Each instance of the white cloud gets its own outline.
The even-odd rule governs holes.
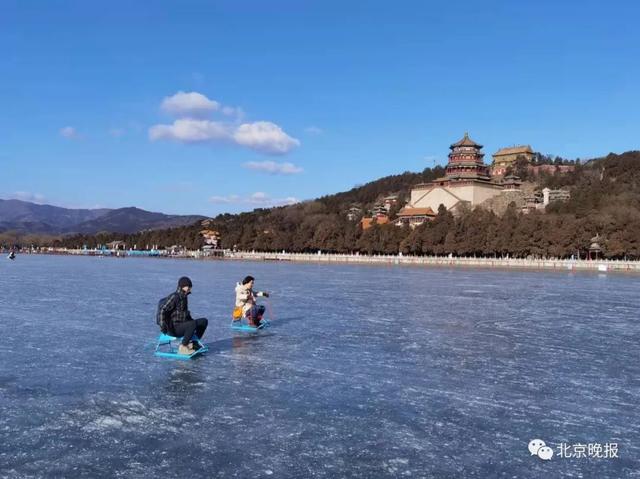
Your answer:
[[[264,192],[256,192],[248,197],[240,197],[239,195],[219,196],[211,196],[208,202],[220,204],[227,204],[252,205],[257,207],[278,206],[291,205],[299,202],[299,200],[294,197],[278,198],[272,198]]]
[[[248,169],[263,172],[274,175],[288,175],[300,173],[304,170],[303,169],[289,162],[279,163],[272,161],[252,162],[254,161],[243,164],[243,166]]]
[[[239,196],[237,195],[231,195],[227,196],[212,196],[209,198],[209,202],[219,204],[225,204],[240,203],[242,202]]]
[[[266,194],[261,192],[256,192],[250,197],[248,202],[251,204],[267,206],[266,205],[272,206],[276,206],[291,205],[301,201],[294,197],[288,197],[284,198],[276,199],[270,197]]]
[[[269,122],[263,122],[247,123],[236,126],[224,122],[185,118],[176,120],[170,125],[154,125],[149,130],[149,137],[151,141],[164,140],[170,140],[187,143],[218,142],[228,142],[255,150],[264,153],[277,155],[287,153],[301,143],[297,140],[289,136],[278,126]]]
[[[201,93],[195,92],[186,92],[180,91],[170,97],[165,97],[161,105],[161,109],[177,117],[199,117],[220,109],[220,105],[217,101],[211,100]]]
[[[151,141],[164,140],[170,140],[187,143],[212,142],[225,142],[252,149],[258,152],[275,155],[285,154],[300,145],[300,141],[284,132],[280,126],[268,121],[262,121],[241,123],[244,113],[241,107],[224,106],[200,93],[180,91],[172,96],[164,98],[161,105],[161,109],[178,117],[172,124],[159,124],[149,127],[149,137]],[[211,120],[205,116],[217,111],[227,117],[234,117],[224,120]]]
[[[323,133],[323,131],[321,128],[314,126],[310,126],[306,128],[305,127],[305,132],[312,135],[319,135]]]
[[[234,117],[240,120],[244,117],[244,112],[242,108],[238,107],[223,106],[221,110],[224,115]]]
[[[66,127],[61,128],[59,132],[62,137],[69,139],[74,139],[79,137],[79,135],[77,131],[74,127],[70,126],[66,126]]]
[[[149,130],[149,138],[153,141],[164,139],[172,140],[187,143],[212,142],[219,141],[229,141],[232,137],[232,132],[229,126],[220,122],[185,118],[176,120],[172,125],[158,125],[152,126]]]
[[[274,123],[263,121],[241,124],[235,131],[233,137],[236,143],[263,153],[272,154],[286,154],[294,148],[300,145],[300,141],[287,135],[278,125]]]
[[[45,201],[45,197],[41,194],[37,193],[33,193],[22,191],[18,191],[9,196],[11,199],[15,199],[39,204],[43,204]]]

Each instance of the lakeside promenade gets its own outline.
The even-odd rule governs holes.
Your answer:
[[[640,261],[603,260],[540,259],[498,258],[431,256],[367,255],[285,253],[234,252],[225,254],[224,259],[237,260],[282,261],[321,263],[343,263],[393,265],[408,265],[440,267],[468,267],[514,269],[613,272],[640,273]]]
[[[505,269],[573,271],[614,272],[627,273],[640,273],[640,261],[610,260],[543,259],[497,258],[441,256],[374,255],[314,253],[299,253],[237,252],[219,250],[213,255],[200,251],[183,251],[172,253],[165,250],[140,251],[132,250],[113,251],[109,250],[61,249],[50,249],[42,251],[24,251],[20,254],[52,254],[117,257],[121,258],[132,257],[143,257],[222,260],[241,261],[276,261],[327,264],[341,263],[346,264],[395,265],[406,265],[432,267],[492,268]]]

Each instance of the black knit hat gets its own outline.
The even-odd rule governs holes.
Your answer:
[[[186,286],[191,287],[192,287],[192,282],[189,277],[183,276],[185,277],[181,277],[178,282],[178,288],[182,288]]]

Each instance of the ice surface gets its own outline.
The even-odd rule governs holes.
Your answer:
[[[0,477],[148,477],[437,478],[540,477],[611,478],[636,477],[640,459],[640,367],[639,278],[635,276],[475,270],[173,260],[19,256],[15,262],[0,262],[0,322],[3,334],[0,349]],[[157,300],[171,292],[182,274],[193,278],[192,312],[211,321],[204,339],[211,352],[190,362],[154,358],[152,343],[157,334],[154,316]],[[256,287],[272,292],[273,326],[259,335],[232,332],[229,327],[235,283],[249,273],[257,278]],[[526,448],[533,438],[541,438],[556,451],[558,443],[618,443],[620,459],[539,459]]]

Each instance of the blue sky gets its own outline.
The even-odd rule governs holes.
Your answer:
[[[18,197],[68,207],[136,207],[168,213],[212,215],[312,198],[341,191],[383,176],[445,163],[449,145],[467,132],[485,147],[486,159],[500,147],[528,143],[537,151],[569,158],[588,158],[640,148],[640,31],[637,27],[640,2],[552,1],[343,2],[333,1],[194,1],[168,2],[0,1],[0,167],[0,198]]]

